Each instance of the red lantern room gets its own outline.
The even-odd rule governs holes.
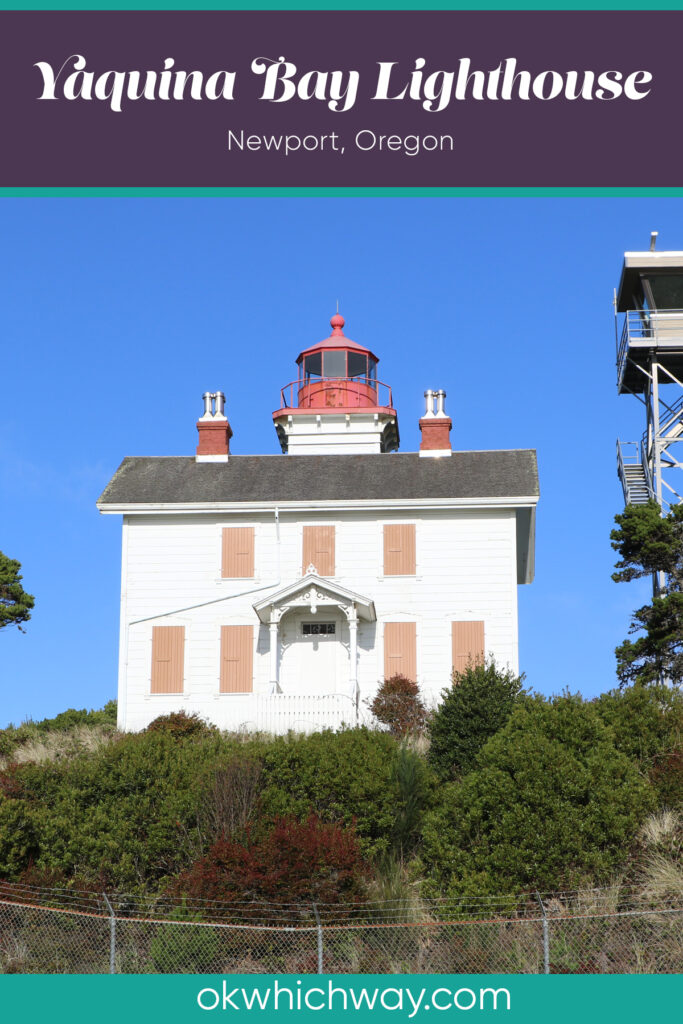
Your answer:
[[[349,407],[353,408],[377,406],[377,358],[370,350],[346,337],[342,331],[346,321],[338,312],[330,321],[333,331],[329,337],[305,350],[298,357],[299,374],[298,407],[303,408]]]
[[[297,359],[298,378],[281,390],[281,409],[272,414],[283,451],[292,454],[391,451],[398,448],[398,426],[390,387],[377,380],[377,358],[371,350],[344,336],[345,319],[338,312],[331,319],[332,334],[301,352]]]

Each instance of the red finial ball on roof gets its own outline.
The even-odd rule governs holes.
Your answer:
[[[334,334],[342,334],[342,330],[345,325],[345,319],[341,314],[337,313],[330,319],[330,324],[333,329]]]

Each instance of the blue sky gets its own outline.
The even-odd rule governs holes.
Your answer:
[[[570,198],[218,199],[0,199],[3,244],[0,253],[0,326],[3,350],[0,443],[0,550],[22,562],[25,586],[37,599],[26,633],[0,631],[0,725],[53,715],[69,707],[98,707],[116,695],[121,519],[99,516],[94,503],[124,455],[194,454],[203,390],[225,391],[235,454],[279,452],[270,414],[279,405],[279,389],[294,378],[298,351],[329,334],[329,319],[339,298],[348,336],[372,348],[380,358],[379,377],[393,387],[404,451],[417,450],[424,388],[445,387],[454,447],[461,449],[536,447],[541,481],[535,583],[520,589],[520,660],[530,686],[548,695],[567,687],[591,696],[615,686],[613,647],[626,636],[630,610],[648,599],[648,584],[614,585],[609,531],[623,501],[615,467],[615,438],[636,439],[644,428],[639,402],[616,394],[612,289],[617,286],[624,249],[648,249],[651,230],[659,230],[658,249],[683,249],[683,201],[674,199]]]

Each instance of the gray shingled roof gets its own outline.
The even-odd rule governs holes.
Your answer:
[[[98,501],[98,506],[158,503],[181,504],[224,502],[318,501],[428,498],[439,499],[477,499],[535,496],[539,493],[535,450],[454,452],[449,458],[422,458],[416,453],[286,456],[230,456],[228,463],[197,463],[194,457],[129,457],[124,460]]]

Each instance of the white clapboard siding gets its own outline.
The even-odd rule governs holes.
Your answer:
[[[429,511],[407,514],[335,510],[333,516],[321,512],[280,510],[279,549],[273,513],[222,515],[180,513],[126,517],[124,553],[124,591],[120,683],[121,725],[127,729],[142,728],[158,715],[178,708],[199,714],[225,728],[256,728],[256,707],[249,692],[221,692],[221,627],[229,625],[252,628],[252,698],[267,698],[272,690],[269,628],[257,620],[252,604],[268,595],[267,586],[283,587],[301,578],[303,566],[303,527],[325,526],[334,538],[334,579],[339,585],[373,600],[379,622],[359,621],[357,672],[361,707],[385,676],[384,649],[386,624],[414,623],[416,639],[414,672],[427,703],[434,703],[450,680],[453,663],[453,622],[484,622],[485,653],[518,672],[515,512],[507,509],[485,510]],[[184,628],[184,686],[174,694],[149,692],[154,628]],[[234,527],[254,535],[252,577],[222,577],[223,530]],[[385,525],[414,527],[415,572],[411,575],[385,573]],[[335,689],[344,690],[347,685],[349,632],[344,614],[339,613],[340,631]],[[306,702],[313,707],[317,682],[308,680]],[[323,721],[325,704],[318,704],[315,714]]]

